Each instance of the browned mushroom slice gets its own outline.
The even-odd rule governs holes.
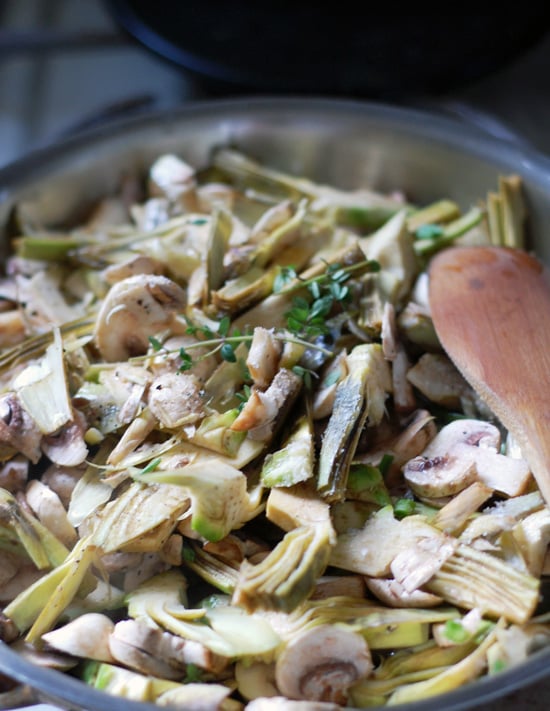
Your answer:
[[[408,381],[431,401],[449,408],[460,408],[464,400],[474,402],[475,395],[473,390],[447,357],[440,353],[424,353],[416,364],[408,371],[407,376]]]
[[[201,382],[194,376],[189,374],[165,373],[157,377],[152,383],[149,390],[148,403],[151,412],[160,422],[163,426],[171,429],[180,427],[184,425],[196,422],[205,415],[204,403],[201,394]]]
[[[282,349],[282,345],[281,341],[275,338],[272,331],[262,327],[258,327],[254,329],[253,337],[249,352],[246,361],[247,366],[254,383],[260,389],[265,390],[272,381],[278,369]]]
[[[254,387],[247,402],[237,418],[232,425],[232,429],[238,431],[248,431],[248,436],[255,440],[268,441],[284,420],[286,414],[296,399],[302,387],[302,379],[288,369],[282,368],[277,372],[270,385],[264,393]]]

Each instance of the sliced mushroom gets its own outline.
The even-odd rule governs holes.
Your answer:
[[[87,613],[80,616],[63,626],[42,635],[42,639],[52,648],[70,655],[105,662],[113,662],[114,658],[109,649],[109,639],[114,629],[114,624],[110,618],[105,615],[97,613]]]
[[[525,460],[511,458],[499,453],[500,443],[500,434],[498,429],[488,422],[469,419],[461,419],[450,423],[443,428],[420,456],[413,458],[404,466],[403,471],[406,480],[415,493],[422,497],[432,497],[437,498],[451,496],[461,491],[475,482],[480,481],[490,488],[511,496],[517,496],[524,491],[530,481],[530,471]]]
[[[186,299],[184,290],[173,281],[163,276],[142,274],[125,279],[112,286],[103,302],[97,318],[95,330],[95,341],[102,357],[108,361],[124,361],[133,356],[144,354],[148,349],[150,337],[170,326],[174,312],[184,307]]]
[[[255,385],[262,390],[266,389],[272,381],[277,371],[282,350],[281,342],[274,337],[272,331],[261,327],[255,327],[252,341],[246,362],[249,371]]]
[[[436,534],[419,539],[411,546],[399,552],[391,564],[391,570],[394,577],[408,593],[412,593],[426,583],[439,571],[442,566],[453,554],[458,546],[458,542],[454,537]]]
[[[75,529],[70,523],[65,509],[61,501],[55,492],[39,480],[32,480],[29,484],[25,493],[26,501],[37,517],[46,528],[57,536],[59,540],[70,548],[73,546],[77,539],[77,534]]]
[[[148,396],[148,404],[151,412],[159,421],[162,425],[170,429],[177,428],[187,424],[192,424],[205,416],[205,409],[201,391],[201,383],[195,376],[188,374],[169,373],[160,374],[151,384]]]
[[[84,471],[84,467],[61,467],[58,465],[52,464],[43,474],[41,481],[58,495],[65,508],[68,509],[71,499],[72,493],[78,481],[82,478]]]
[[[188,640],[135,620],[124,620],[116,624],[109,640],[110,651],[115,660],[136,671],[167,679],[177,680],[184,676],[186,665],[193,664],[202,669],[215,672],[221,671],[227,664],[227,659],[212,652],[199,642]]]
[[[257,440],[266,441],[270,439],[276,429],[282,422],[288,410],[294,402],[301,389],[302,381],[300,377],[289,370],[282,368],[277,372],[270,385],[265,392],[253,388],[251,395],[239,415],[230,428],[237,431],[248,431],[250,437]]]
[[[74,657],[68,656],[64,653],[39,649],[33,644],[28,643],[23,639],[19,639],[9,646],[14,651],[21,657],[34,666],[52,669],[65,672],[68,671],[76,666],[76,661]]]
[[[385,455],[391,455],[391,462],[385,477],[386,482],[389,487],[402,483],[402,468],[405,463],[421,454],[437,434],[437,428],[432,414],[428,410],[419,409],[402,423],[404,429],[392,427],[387,431],[388,423],[384,421],[373,433],[376,438],[368,452],[356,455],[355,461],[378,466]]]
[[[43,452],[52,462],[60,466],[71,467],[80,465],[84,462],[88,454],[88,447],[84,438],[85,427],[86,425],[84,417],[78,411],[74,411],[74,419],[63,427],[56,433],[46,436],[42,439],[41,446]]]
[[[435,607],[439,605],[443,602],[443,598],[428,592],[416,589],[409,593],[403,585],[394,579],[384,579],[365,577],[366,584],[370,591],[382,602],[390,607],[399,608],[424,608]]]
[[[370,652],[367,643],[361,635],[348,630],[330,625],[320,625],[307,631],[290,641],[282,651],[276,661],[275,677],[278,689],[286,696],[292,699],[303,699],[313,701],[326,701],[346,705],[349,687],[354,683],[369,676],[373,668]]]
[[[24,489],[28,477],[29,461],[19,454],[0,466],[0,488],[5,489],[11,493],[15,493]]]
[[[9,455],[19,452],[25,456],[33,463],[37,463],[41,456],[40,445],[42,434],[33,420],[22,406],[20,401],[15,393],[9,393],[0,399],[0,454],[8,451]]]

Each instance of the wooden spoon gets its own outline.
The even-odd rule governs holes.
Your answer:
[[[537,260],[523,251],[500,247],[455,247],[439,253],[430,264],[430,302],[434,325],[442,346],[466,379],[517,440],[546,501],[550,505],[550,272]]]

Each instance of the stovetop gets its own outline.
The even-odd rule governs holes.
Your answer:
[[[0,166],[35,148],[55,141],[86,126],[126,113],[179,106],[186,101],[208,97],[208,93],[197,77],[153,54],[120,30],[102,0],[0,0]],[[417,105],[457,115],[498,136],[528,141],[540,150],[550,154],[550,33],[519,58],[495,73],[463,88],[436,96],[418,96],[411,100]]]
[[[117,27],[101,0],[0,0],[0,167],[36,148],[56,141],[85,127],[125,113],[180,106],[184,102],[208,97],[197,78],[152,54],[132,40]],[[435,97],[416,97],[414,104],[459,116],[496,136],[529,143],[541,151],[550,154],[550,34],[517,60],[496,73],[459,90]],[[494,705],[494,711],[521,708],[543,709],[550,705],[550,686],[549,682],[523,691]],[[33,706],[33,711],[51,711],[51,705]]]

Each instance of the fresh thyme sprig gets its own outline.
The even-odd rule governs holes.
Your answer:
[[[362,271],[366,269],[373,272],[379,269],[378,263],[371,260],[367,260],[345,267],[339,264],[327,264],[326,271],[322,274],[306,280],[300,278],[293,267],[283,267],[275,280],[274,293],[289,293],[293,291],[306,289],[310,293],[311,300],[301,296],[295,296],[292,301],[292,308],[285,314],[288,329],[292,334],[307,339],[326,334],[330,331],[326,321],[335,306],[345,307],[351,299],[351,292],[349,287],[346,283],[356,271]]]
[[[288,293],[305,288],[310,294],[310,299],[300,296],[295,296],[292,301],[292,307],[286,314],[286,329],[274,332],[274,336],[283,341],[300,345],[308,349],[318,350],[328,357],[332,356],[332,352],[321,345],[312,343],[311,339],[329,333],[327,322],[328,317],[337,304],[344,309],[351,299],[351,291],[347,283],[354,273],[367,270],[373,272],[379,269],[378,263],[371,260],[366,260],[344,267],[339,264],[328,264],[325,273],[309,279],[301,279],[292,266],[283,267],[275,280],[274,293]],[[178,353],[181,362],[178,371],[183,372],[192,368],[195,363],[217,353],[225,361],[232,363],[238,362],[235,347],[241,343],[250,343],[253,338],[253,333],[242,333],[236,328],[231,328],[230,316],[225,316],[220,320],[215,329],[208,325],[198,325],[185,316],[186,325],[185,334],[197,337],[197,342],[175,349],[166,349],[158,338],[152,336],[148,339],[154,353]],[[315,373],[300,366],[295,366],[294,371],[302,377],[307,384],[311,385]],[[194,359],[189,351],[200,348],[209,348],[207,352]]]
[[[210,337],[206,340],[199,340],[184,347],[180,347],[175,349],[165,349],[162,343],[154,337],[149,337],[149,342],[152,348],[155,353],[163,353],[167,355],[175,353],[179,355],[181,361],[178,371],[183,372],[190,369],[197,361],[202,360],[219,352],[221,359],[230,362],[237,362],[237,357],[235,353],[235,345],[251,342],[253,337],[251,334],[242,334],[236,330],[231,336],[225,335],[219,329],[215,332],[208,328],[192,326],[186,329],[186,333],[191,334],[200,334],[204,335],[208,333]],[[188,351],[199,348],[204,348],[206,347],[211,349],[207,352],[200,355],[197,359],[193,359],[191,355]],[[144,357],[137,357],[141,359]]]

